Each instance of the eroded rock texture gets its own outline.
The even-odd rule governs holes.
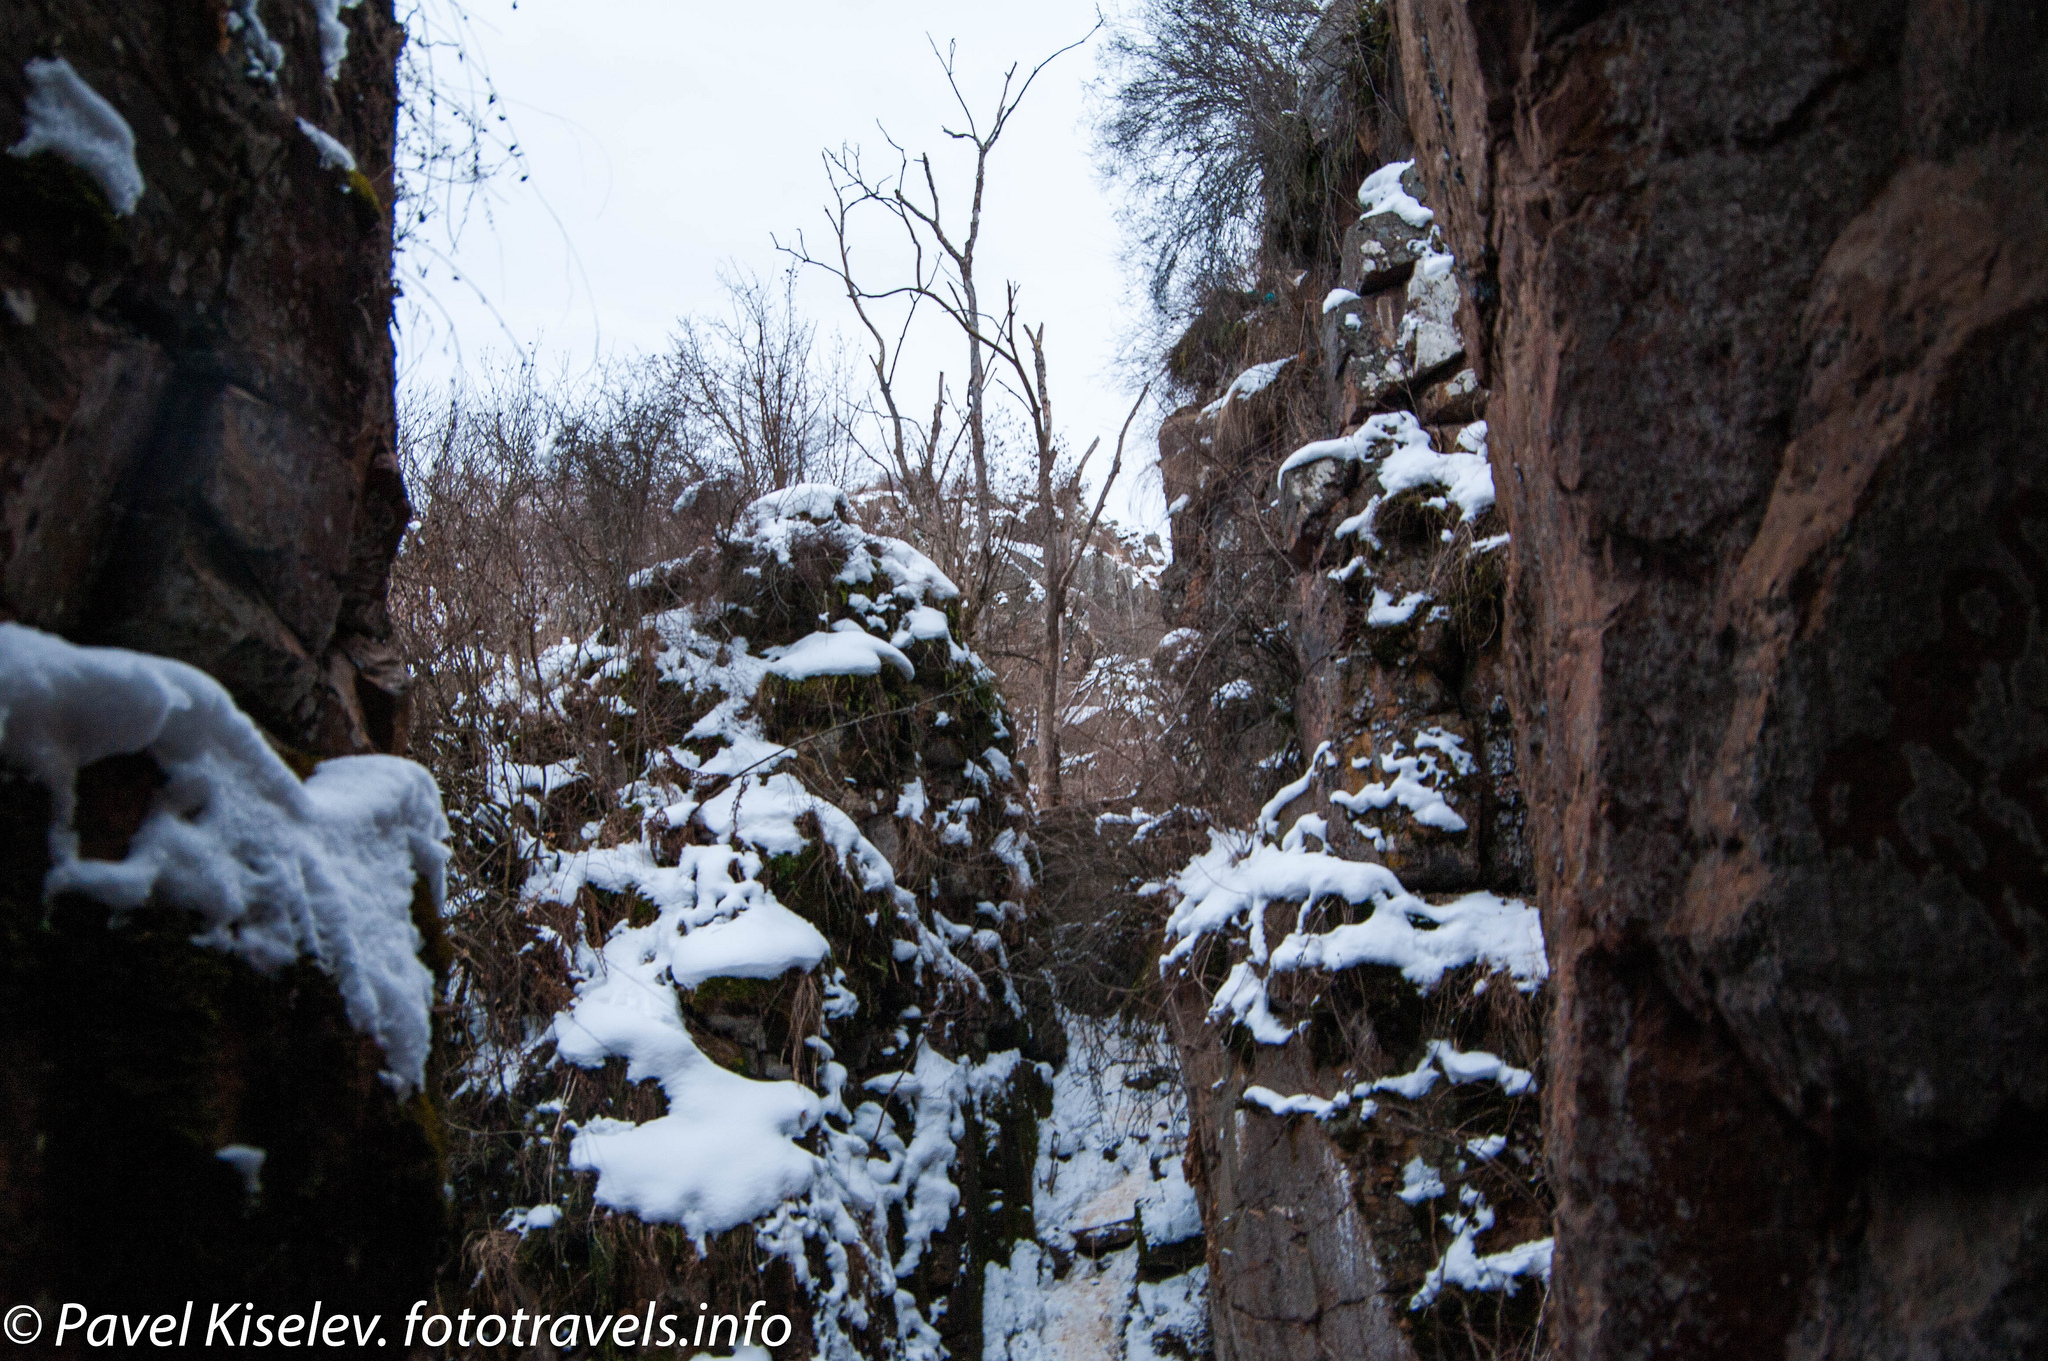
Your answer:
[[[806,485],[756,501],[738,530],[640,576],[635,625],[550,648],[539,661],[543,703],[509,679],[487,694],[468,762],[447,761],[465,852],[453,928],[485,942],[499,974],[473,983],[477,1019],[451,1102],[464,1133],[451,1160],[466,1242],[445,1306],[601,1314],[655,1301],[686,1319],[757,1295],[795,1322],[777,1356],[967,1358],[1033,1320],[1015,1301],[1039,1295],[1035,1168],[1064,1036],[1043,986],[1009,960],[1039,929],[1016,741],[990,671],[956,642],[960,592],[908,544],[858,529],[836,489]],[[990,1264],[1005,1275],[989,1314]]]
[[[1403,169],[1401,111],[1339,99],[1355,142],[1374,153],[1342,178],[1337,221],[1316,252],[1280,265],[1212,402],[1178,411],[1161,430],[1162,471],[1174,515],[1175,561],[1162,586],[1172,625],[1155,664],[1187,699],[1176,734],[1210,823],[1236,827],[1173,877],[1164,894],[1178,911],[1220,886],[1250,899],[1244,923],[1182,942],[1170,923],[1165,1002],[1190,1099],[1190,1172],[1204,1206],[1215,1352],[1219,1360],[1528,1356],[1540,1345],[1550,1214],[1536,1099],[1546,1005],[1540,940],[1515,964],[1480,952],[1428,977],[1377,959],[1335,958],[1334,941],[1371,918],[1384,928],[1402,909],[1334,886],[1382,871],[1418,920],[1479,907],[1533,919],[1515,736],[1506,700],[1501,601],[1510,546],[1485,476],[1487,394],[1467,364],[1456,320],[1462,293],[1413,167]],[[1384,182],[1407,189],[1406,214],[1361,210],[1351,191],[1385,159]],[[1326,952],[1301,968],[1279,962],[1301,949]]]
[[[145,188],[131,214],[118,216],[95,181],[55,151],[0,157],[0,611],[68,638],[171,655],[209,670],[281,741],[321,754],[394,748],[403,737],[402,668],[387,647],[384,582],[407,512],[393,451],[390,247],[396,56],[402,36],[386,3],[343,10],[348,52],[328,81],[316,6],[203,4],[141,7],[18,3],[0,17],[0,140],[17,147],[27,126],[28,62],[60,57],[128,123]],[[324,155],[300,119],[338,141],[356,161],[353,173]],[[258,14],[266,39],[242,17]]]
[[[2048,422],[2048,23],[2039,6],[1923,3],[1751,6],[1398,3],[1398,46],[1420,166],[1466,276],[1465,333],[1491,402],[1492,462],[1515,543],[1509,689],[1523,732],[1530,827],[1558,986],[1546,1114],[1559,1209],[1555,1298],[1567,1354],[2015,1357],[2048,1346],[2048,1168],[2035,1135],[2048,1096],[2048,466],[2040,447]]]
[[[1426,1357],[1525,1353],[1544,1305],[1537,1279],[1444,1284],[1465,1216],[1465,1252],[1482,1257],[1546,1239],[1551,1218],[1532,1086],[1429,1076],[1439,1046],[1502,1058],[1529,1078],[1542,1065],[1542,966],[1517,979],[1491,959],[1472,959],[1423,984],[1382,962],[1267,968],[1291,945],[1389,909],[1297,888],[1256,903],[1245,938],[1207,938],[1165,969],[1168,1011],[1190,1098],[1191,1166],[1204,1204],[1218,1358]],[[1182,413],[1165,440],[1168,492],[1190,497],[1175,562],[1189,583],[1161,660],[1196,701],[1187,723],[1237,760],[1274,771],[1265,816],[1267,836],[1301,855],[1278,878],[1346,865],[1382,865],[1430,904],[1512,901],[1529,880],[1512,728],[1504,696],[1499,605],[1505,545],[1490,506],[1468,517],[1434,480],[1388,496],[1377,476],[1396,441],[1358,438],[1358,456],[1305,463],[1273,477],[1299,436],[1286,413],[1321,409],[1337,382],[1306,361],[1223,409]],[[1440,376],[1388,388],[1375,430],[1397,430],[1417,450],[1485,446],[1481,423],[1422,429],[1409,409]],[[1181,901],[1237,874],[1248,889],[1260,881],[1258,850],[1241,859],[1213,851],[1173,881]],[[1262,578],[1279,582],[1249,638],[1229,623]],[[1243,970],[1258,978],[1265,1014],[1230,1004]],[[1284,762],[1246,748],[1289,735]],[[1263,540],[1285,548],[1277,563],[1238,546]],[[1390,281],[1396,332],[1406,280]]]
[[[26,143],[34,66],[61,58],[127,127],[143,188],[130,213],[95,175],[58,151],[0,155],[0,615],[82,643],[111,644],[188,661],[217,677],[304,774],[314,757],[395,748],[403,742],[402,669],[385,647],[384,576],[407,514],[393,453],[390,251],[397,23],[379,0],[340,11],[346,56],[312,4],[77,5],[28,0],[0,9],[0,147]],[[376,1042],[352,1026],[332,976],[311,957],[268,972],[192,941],[195,917],[158,897],[125,915],[76,892],[45,901],[53,813],[75,792],[73,823],[85,861],[121,861],[138,827],[164,807],[164,770],[142,751],[118,753],[79,771],[75,791],[50,790],[10,763],[0,775],[0,1028],[8,1035],[0,1080],[0,1291],[12,1302],[85,1301],[98,1310],[181,1308],[184,1299],[383,1309],[425,1293],[442,1250],[440,1124],[428,1098],[393,1096]],[[216,1153],[237,1146],[263,1149],[260,1179]],[[354,172],[299,127],[302,119],[353,153]],[[423,884],[417,918],[435,955],[439,928]]]

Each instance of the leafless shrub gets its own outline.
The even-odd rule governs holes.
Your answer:
[[[1129,192],[1123,212],[1128,248],[1147,280],[1154,313],[1140,346],[1164,361],[1174,391],[1185,397],[1230,377],[1215,370],[1239,351],[1243,323],[1263,302],[1272,303],[1294,274],[1336,256],[1336,238],[1357,213],[1351,197],[1365,169],[1407,145],[1387,58],[1389,29],[1384,0],[1144,0],[1113,30],[1102,57],[1105,112],[1097,128],[1101,161]]]
[[[815,326],[795,308],[793,270],[774,289],[749,275],[734,273],[725,278],[729,307],[725,315],[685,320],[659,371],[682,410],[695,424],[706,464],[727,469],[744,497],[811,480],[845,484],[851,477],[849,389],[836,355],[821,354]]]

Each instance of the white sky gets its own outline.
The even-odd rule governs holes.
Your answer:
[[[586,371],[596,356],[660,350],[680,316],[723,308],[717,270],[729,262],[772,280],[786,264],[770,242],[802,230],[822,255],[826,186],[819,151],[849,142],[865,147],[872,170],[895,165],[877,122],[912,152],[931,150],[942,172],[963,166],[939,127],[960,118],[926,37],[956,44],[961,85],[978,114],[991,108],[1007,66],[1029,67],[1091,29],[1096,0],[1043,0],[1027,5],[905,0],[792,0],[757,7],[684,0],[474,0],[472,39],[512,117],[531,180],[496,186],[490,222],[472,221],[455,260],[468,286],[437,265],[429,271],[435,335],[418,326],[399,337],[405,382],[440,388],[461,364],[537,347],[546,370]],[[1112,196],[1095,174],[1086,85],[1097,76],[1096,40],[1062,57],[1043,74],[995,149],[978,274],[985,299],[1017,279],[1027,320],[1046,322],[1056,414],[1063,438],[1077,450],[1101,434],[1100,469],[1135,394],[1114,362],[1139,302],[1120,265]],[[1125,489],[1111,507],[1148,526],[1164,518],[1155,477],[1129,474],[1157,456],[1152,427],[1141,417],[1132,434]],[[854,318],[832,279],[816,274],[799,288],[800,303],[815,320],[852,338]],[[908,392],[928,412],[936,362],[958,366],[962,343],[934,328]]]

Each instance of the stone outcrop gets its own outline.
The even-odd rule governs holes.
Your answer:
[[[1004,1307],[1039,1288],[1035,1178],[1065,1036],[1042,985],[1009,960],[1036,929],[1034,855],[1015,739],[989,669],[959,643],[960,592],[908,544],[857,528],[843,493],[812,485],[763,497],[721,541],[637,576],[634,624],[508,662],[445,781],[461,792],[457,928],[482,944],[452,1102],[467,1133],[453,1158],[464,1267],[445,1286],[446,1309],[602,1314],[653,1304],[686,1319],[757,1296],[794,1322],[787,1354],[834,1358],[980,1355],[990,1265],[1004,1272]]]
[[[217,678],[288,764],[232,745],[257,733],[238,716],[208,729],[228,772],[283,825],[317,825],[316,759],[396,748],[404,741],[403,670],[387,646],[384,576],[408,514],[393,453],[391,211],[399,27],[387,2],[345,8],[329,32],[310,4],[87,5],[26,1],[0,12],[0,210],[0,616],[77,642],[114,645],[192,663]],[[11,1302],[85,1301],[98,1311],[181,1309],[183,1300],[247,1300],[261,1307],[388,1309],[426,1293],[445,1246],[440,1114],[432,1097],[379,1076],[398,1061],[364,1030],[361,995],[344,994],[346,942],[325,937],[285,965],[215,937],[195,944],[205,900],[158,881],[145,903],[90,887],[45,895],[54,868],[76,886],[123,869],[156,875],[132,839],[165,836],[166,818],[204,823],[206,777],[174,774],[199,751],[160,723],[76,771],[51,766],[28,745],[26,712],[13,713],[0,785],[0,1023],[8,1035],[0,1145],[0,1292]],[[411,941],[439,966],[438,861],[422,850],[409,925],[402,886],[387,931],[408,968]],[[16,632],[0,657],[15,700],[77,678],[39,670]],[[128,720],[118,707],[101,709],[63,740],[91,747]],[[261,890],[232,908],[258,916],[285,911],[290,892]],[[429,797],[407,813],[429,845],[441,816]],[[429,982],[412,979],[423,1047]],[[266,845],[243,850],[251,866],[291,854]]]
[[[385,3],[342,10],[347,52],[330,81],[315,5],[206,4],[165,11],[24,2],[0,16],[0,142],[24,146],[33,61],[61,59],[126,123],[143,189],[130,212],[117,214],[99,183],[56,150],[0,157],[0,599],[0,612],[65,637],[174,656],[210,671],[281,741],[316,754],[396,748],[404,737],[403,669],[388,646],[385,576],[408,515],[394,454],[390,198],[400,31]],[[351,170],[300,127],[301,121],[334,141]]]
[[[1398,909],[1337,887],[1371,865],[1393,871],[1414,920],[1452,922],[1477,907],[1532,924],[1534,912],[1515,899],[1531,887],[1514,727],[1507,710],[1501,605],[1510,545],[1486,479],[1486,392],[1467,367],[1456,325],[1461,286],[1422,202],[1406,216],[1369,211],[1344,232],[1338,258],[1317,260],[1248,322],[1247,371],[1223,398],[1175,413],[1162,432],[1162,470],[1174,515],[1175,561],[1166,581],[1169,633],[1157,664],[1189,698],[1177,734],[1202,784],[1188,796],[1213,822],[1246,828],[1160,875],[1171,904],[1164,995],[1190,1102],[1189,1178],[1202,1195],[1217,1358],[1401,1358],[1525,1353],[1540,1327],[1550,1214],[1538,1117],[1545,989],[1540,953],[1464,958],[1437,977],[1374,961],[1280,967],[1290,947],[1322,948],[1348,927]],[[1182,935],[1187,906],[1220,888],[1248,900],[1241,925]],[[1423,182],[1395,161],[1384,177],[1416,196]],[[1273,351],[1306,333],[1320,345],[1290,359]],[[1151,835],[1191,850],[1187,830]]]
[[[1437,1045],[1498,1056],[1520,1071],[1541,1069],[1541,972],[1518,981],[1477,960],[1424,987],[1379,963],[1264,973],[1263,1000],[1278,1034],[1224,1005],[1234,986],[1292,931],[1365,920],[1373,905],[1297,895],[1253,902],[1264,941],[1214,939],[1168,970],[1167,1005],[1190,1097],[1191,1170],[1204,1206],[1217,1357],[1454,1356],[1473,1333],[1520,1346],[1541,1312],[1542,1288],[1475,1290],[1430,1285],[1459,1236],[1455,1206],[1483,1207],[1478,1256],[1548,1236],[1536,1101],[1529,1090],[1424,1081],[1415,1095],[1373,1089],[1429,1066]],[[1502,690],[1500,604],[1505,546],[1490,508],[1469,517],[1433,483],[1387,497],[1374,475],[1396,441],[1363,438],[1352,456],[1314,460],[1284,473],[1263,530],[1286,549],[1290,590],[1277,602],[1288,651],[1283,713],[1294,756],[1272,779],[1306,776],[1257,814],[1320,855],[1391,868],[1405,887],[1441,904],[1524,891],[1529,878],[1513,731]],[[1319,405],[1316,395],[1275,384],[1232,414],[1191,412],[1165,463],[1170,495],[1190,494],[1192,532],[1177,546],[1176,563],[1211,598],[1239,604],[1243,570],[1218,548],[1222,528],[1253,539],[1257,509],[1201,489],[1203,459],[1229,465],[1288,404]],[[1184,602],[1169,672],[1201,699],[1248,656]],[[1230,705],[1206,704],[1187,720],[1242,761],[1250,734]],[[1189,897],[1230,874],[1230,856],[1183,871],[1175,890]],[[1426,448],[1433,440],[1407,413],[1386,413],[1364,432],[1389,429]],[[1280,460],[1269,452],[1250,465],[1266,489]],[[1427,1195],[1405,1174],[1412,1164],[1441,1179]],[[1457,450],[1462,427],[1436,430],[1433,442]],[[1468,445],[1484,450],[1483,425],[1471,425]],[[1466,1145],[1497,1137],[1484,1160]]]
[[[1567,1356],[1995,1357],[2048,1346],[2048,1162],[2032,1134],[2048,1105],[2048,802],[2048,460],[2048,228],[2048,25],[2037,6],[1564,5],[1396,2],[1398,45],[1420,165],[1467,283],[1463,329],[1490,405],[1492,459],[1513,541],[1507,692],[1521,727],[1533,857],[1557,976],[1545,1123],[1558,1208],[1555,1302]]]

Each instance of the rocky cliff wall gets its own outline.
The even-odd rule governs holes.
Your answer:
[[[1468,366],[1456,322],[1463,292],[1413,165],[1395,160],[1347,183],[1329,255],[1273,262],[1229,379],[1162,429],[1162,467],[1174,513],[1175,563],[1164,582],[1171,624],[1158,667],[1188,698],[1173,732],[1201,786],[1185,796],[1208,824],[1208,845],[1154,886],[1171,908],[1160,976],[1190,1098],[1190,1174],[1204,1205],[1215,1353],[1219,1358],[1528,1355],[1540,1346],[1551,1221],[1536,1094],[1542,1083],[1545,961],[1532,907],[1515,734],[1505,695],[1502,595],[1512,545],[1496,507],[1487,457],[1487,395]],[[1358,140],[1399,146],[1404,131],[1381,109]]]
[[[1567,1355],[2014,1356],[2048,1344],[2048,1164],[2031,1135],[2048,1101],[2048,840],[2048,514],[2041,447],[2048,354],[2048,26],[2038,6],[1904,2],[1879,6],[1397,3],[1398,45],[1419,159],[1467,285],[1462,327],[1487,387],[1494,472],[1514,541],[1507,690],[1522,732],[1533,860],[1557,977],[1545,1114],[1558,1207],[1555,1303]]]
[[[0,608],[20,621],[76,639],[174,656],[210,671],[279,739],[317,755],[394,748],[402,737],[403,672],[385,646],[384,581],[407,513],[393,452],[391,202],[399,29],[386,2],[341,8],[338,30],[323,33],[318,5],[221,3],[145,8],[28,3],[8,6],[0,33],[0,317]]]
[[[161,1311],[189,1298],[384,1310],[425,1294],[444,1247],[443,1175],[431,1032],[444,828],[432,783],[415,767],[368,753],[403,743],[403,672],[385,647],[384,576],[407,513],[392,452],[391,178],[399,30],[388,4],[293,4],[71,5],[28,0],[0,11],[0,566],[0,616],[35,628],[0,625],[0,1026],[8,1035],[0,1142],[0,1291],[12,1302]]]

